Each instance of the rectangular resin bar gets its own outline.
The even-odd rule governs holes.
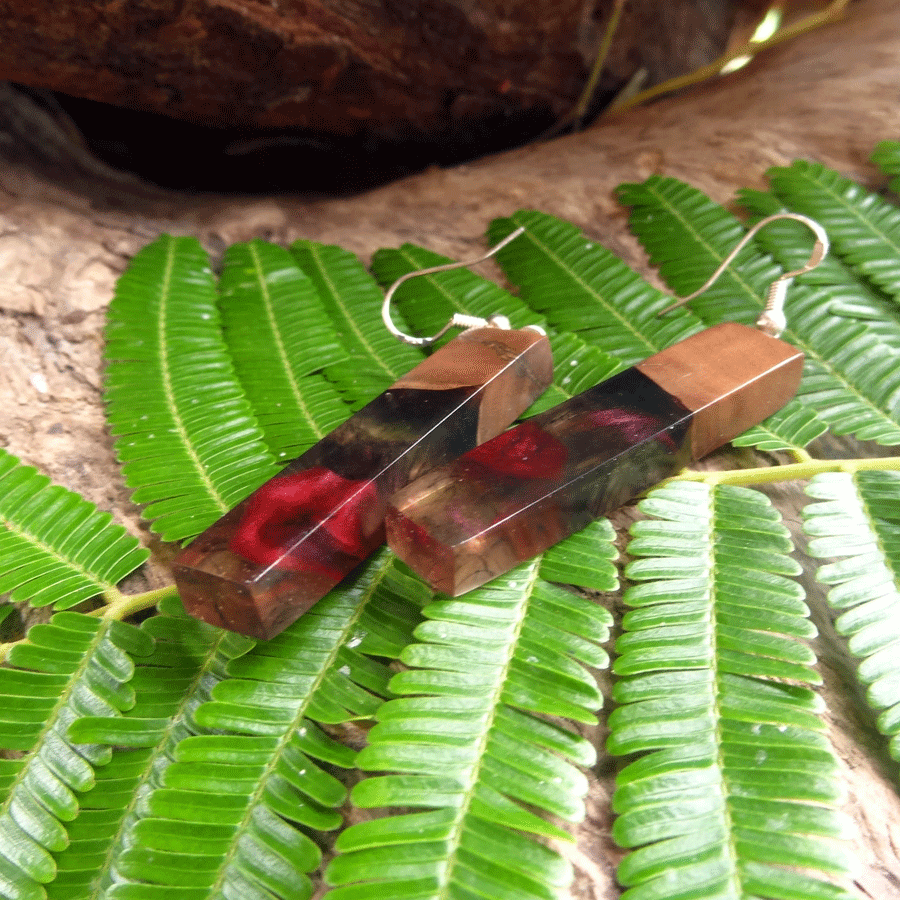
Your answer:
[[[701,458],[783,407],[797,393],[803,362],[802,354],[792,346],[750,327],[728,322],[700,332],[554,408],[531,419],[408,485],[391,498],[386,518],[387,540],[393,551],[436,590],[455,597],[477,587],[539,553],[680,470],[692,458]]]
[[[420,364],[233,509],[185,548],[174,561],[173,573],[187,612],[202,620],[246,635],[268,639],[287,627],[384,542],[383,519],[388,496],[420,475],[501,432],[548,387],[552,377],[552,358],[547,338],[537,329],[510,330],[488,327],[464,332]]]

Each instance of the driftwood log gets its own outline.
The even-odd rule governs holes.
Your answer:
[[[86,3],[75,0],[1,0],[0,5],[0,78],[131,108],[147,110],[216,126],[299,127],[334,133],[425,133],[465,126],[495,113],[510,116],[543,109],[562,115],[577,98],[613,0],[215,0],[140,0]],[[641,66],[654,83],[707,62],[723,48],[741,0],[669,0],[634,0],[628,4],[605,70],[609,87],[622,84]]]
[[[115,280],[132,253],[162,230],[197,235],[214,254],[231,242],[259,236],[284,243],[300,236],[341,244],[366,257],[376,248],[413,240],[458,258],[475,252],[489,219],[529,205],[569,219],[646,272],[648,267],[626,229],[626,217],[611,195],[615,185],[657,172],[681,177],[726,204],[739,186],[763,186],[765,169],[801,157],[819,160],[877,189],[883,183],[866,160],[876,139],[900,135],[897,83],[900,54],[900,9],[894,0],[859,0],[846,20],[769,52],[742,71],[681,96],[602,122],[585,133],[528,147],[448,171],[435,170],[350,199],[258,198],[178,195],[132,188],[109,178],[84,179],[74,190],[69,177],[51,177],[11,155],[0,176],[0,443],[59,482],[111,510],[136,533],[144,530],[121,482],[103,420],[99,389],[102,320]],[[804,580],[821,634],[816,648],[822,662],[833,737],[849,788],[847,808],[856,823],[860,898],[900,899],[900,803],[895,786],[897,770],[853,695],[852,667],[832,634],[819,587],[811,577]],[[602,767],[596,772],[587,820],[571,855],[578,871],[577,897],[612,898],[618,895],[613,874],[618,852],[609,837],[610,773]],[[798,485],[786,485],[773,492],[789,523],[796,523],[803,500]],[[134,579],[134,590],[170,583],[164,563],[157,561]]]

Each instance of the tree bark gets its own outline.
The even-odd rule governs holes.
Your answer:
[[[103,315],[116,278],[136,250],[162,231],[196,234],[215,255],[231,242],[259,237],[286,243],[300,236],[343,245],[366,257],[377,248],[412,240],[457,258],[474,255],[489,220],[527,205],[572,221],[647,274],[647,262],[626,230],[626,214],[613,199],[614,186],[659,172],[684,179],[726,204],[740,187],[763,187],[765,169],[801,157],[819,160],[878,190],[884,182],[866,160],[876,140],[900,134],[900,107],[897,103],[897,60],[900,56],[900,7],[892,0],[860,0],[842,22],[767,53],[744,70],[673,99],[605,121],[585,133],[524,148],[449,171],[434,170],[350,199],[201,197],[132,190],[125,184],[98,176],[73,191],[69,175],[50,178],[19,159],[0,168],[0,442],[11,451],[87,497],[148,538],[120,478],[103,420],[100,388]],[[821,635],[817,642],[833,740],[839,754],[849,795],[846,807],[856,823],[855,851],[860,861],[860,898],[900,898],[900,803],[895,785],[897,770],[853,689],[853,664],[834,635],[819,586],[810,573],[802,579]],[[600,764],[589,800],[589,817],[569,854],[579,873],[575,896],[615,898],[614,865],[619,854],[609,837],[612,765]],[[134,590],[171,583],[163,551],[130,585]],[[797,484],[773,488],[773,496],[794,528],[803,499]]]

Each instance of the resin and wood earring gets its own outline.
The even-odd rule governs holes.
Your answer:
[[[436,590],[455,597],[477,587],[539,553],[680,470],[688,461],[704,456],[782,408],[797,392],[803,364],[802,352],[777,338],[785,326],[783,303],[789,281],[819,264],[827,251],[828,238],[817,223],[795,214],[780,214],[758,222],[700,290],[670,306],[667,311],[707,289],[757,230],[774,219],[795,218],[810,226],[818,240],[805,268],[784,275],[770,288],[769,299],[756,329],[735,323],[722,323],[692,336],[546,412],[532,418],[407,486],[391,498],[386,518],[387,540],[393,551]]]
[[[467,328],[272,478],[198,537],[174,559],[173,572],[184,606],[191,615],[226,629],[268,640],[293,622],[384,542],[384,514],[388,497],[415,478],[499,434],[548,387],[552,379],[552,357],[546,335],[536,326],[513,331],[501,316],[488,321],[457,315],[440,333],[429,338],[415,338],[398,332],[390,318],[390,300],[397,286],[408,278],[481,262],[522,232],[520,228],[481,259],[416,271],[398,280],[386,294],[382,316],[391,333],[414,345],[430,344],[454,324]]]

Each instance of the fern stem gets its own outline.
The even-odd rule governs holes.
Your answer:
[[[128,596],[120,594],[118,599],[87,614],[108,619],[123,620],[134,614],[153,607],[161,600],[167,597],[177,595],[177,588],[173,585],[134,595]]]
[[[852,474],[864,470],[900,470],[900,457],[882,457],[884,458],[860,459],[809,460],[781,466],[752,468],[743,470],[711,471],[699,472],[685,471],[663,483],[674,481],[696,481],[711,485],[726,484],[736,486],[742,486],[798,480],[807,480],[821,473],[844,472]]]
[[[814,457],[802,448],[796,447],[789,451],[791,456],[794,458],[797,463],[806,463],[815,462]]]

